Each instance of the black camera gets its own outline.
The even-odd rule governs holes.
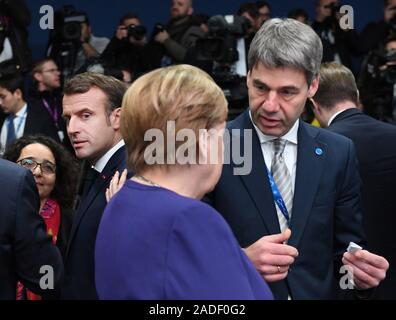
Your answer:
[[[387,83],[391,84],[395,84],[396,82],[396,51],[392,50],[378,57],[378,64],[376,67],[381,78],[385,80]],[[385,69],[381,70],[380,67],[384,65],[388,66]]]
[[[230,18],[219,15],[217,15],[210,18],[207,23],[209,29],[209,33],[207,37],[202,39],[199,39],[196,44],[196,48],[197,60],[204,61],[215,61],[221,63],[231,64],[238,61],[237,40],[244,37],[251,26],[250,22],[247,18],[240,16],[230,16]]]
[[[127,31],[128,37],[132,37],[136,40],[138,41],[142,40],[145,36],[147,32],[147,30],[144,26],[131,24],[127,27]]]
[[[382,49],[371,52],[368,57],[366,64],[364,68],[366,72],[370,75],[371,78],[377,81],[381,80],[388,84],[396,84],[396,51],[394,50],[387,51]]]
[[[81,35],[81,23],[85,23],[89,21],[85,13],[76,11],[72,5],[66,5],[56,12],[55,13],[55,26],[54,30],[56,37],[58,41],[68,41],[79,42]]]
[[[153,39],[157,34],[161,32],[166,30],[164,25],[161,23],[156,23],[153,30],[151,38]]]
[[[231,120],[246,108],[247,100],[247,94],[246,81],[245,77],[238,74],[235,67],[240,58],[238,52],[238,42],[246,36],[251,26],[250,20],[242,16],[225,16],[217,15],[210,18],[207,22],[209,33],[205,38],[197,40],[194,50],[194,61],[196,65],[208,72],[222,89],[229,104],[229,119]]]
[[[342,6],[342,5],[337,2],[333,2],[325,6],[324,7],[324,8],[329,9],[331,9],[331,16],[334,17],[335,17],[337,13],[339,13]]]

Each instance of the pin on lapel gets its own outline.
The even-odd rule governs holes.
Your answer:
[[[323,149],[322,149],[318,147],[318,148],[315,149],[315,154],[319,156],[322,156],[324,152]]]
[[[105,175],[101,175],[101,178],[104,180],[106,180],[107,177]]]

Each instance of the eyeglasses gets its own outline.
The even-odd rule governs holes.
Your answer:
[[[59,69],[57,68],[52,68],[54,69],[50,69],[41,71],[42,73],[47,72],[54,73],[55,72],[59,72]]]
[[[50,175],[55,174],[56,169],[56,165],[52,163],[49,161],[44,161],[40,163],[33,159],[29,158],[25,158],[25,159],[18,160],[17,163],[33,172],[37,167],[38,166],[40,166],[41,171],[43,174]]]

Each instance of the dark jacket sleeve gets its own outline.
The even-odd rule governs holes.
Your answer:
[[[203,32],[200,28],[196,26],[191,26],[186,32],[183,36],[180,44],[171,38],[167,39],[164,43],[164,47],[165,47],[169,55],[178,63],[180,63],[184,61],[187,51],[187,50],[195,45],[196,41],[204,36]]]
[[[15,268],[18,279],[28,288],[34,292],[44,297],[51,296],[51,290],[41,288],[40,283],[48,286],[49,282],[45,280],[47,276],[53,279],[53,285],[55,289],[63,274],[63,264],[59,250],[52,243],[51,237],[47,235],[44,222],[38,213],[39,207],[39,200],[36,187],[31,173],[27,170],[23,177],[21,177],[15,197],[16,208],[15,221],[15,240],[14,244],[15,260]],[[45,271],[52,268],[52,278],[51,272]]]
[[[14,24],[20,28],[26,28],[30,25],[31,21],[31,15],[29,10],[24,0],[0,0],[0,8],[5,14],[11,18]]]

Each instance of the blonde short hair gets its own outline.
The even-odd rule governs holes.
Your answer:
[[[122,101],[121,126],[121,133],[125,141],[128,155],[128,167],[135,172],[140,172],[149,166],[144,159],[144,151],[151,142],[143,140],[147,130],[156,128],[162,131],[165,143],[171,137],[167,137],[167,121],[175,121],[175,135],[181,129],[192,129],[197,137],[199,129],[210,129],[226,120],[227,116],[227,102],[223,92],[220,88],[207,73],[195,67],[187,65],[177,65],[155,70],[142,76],[135,81],[127,91]],[[176,148],[184,142],[175,141]],[[167,151],[165,147],[163,157],[167,158]]]

